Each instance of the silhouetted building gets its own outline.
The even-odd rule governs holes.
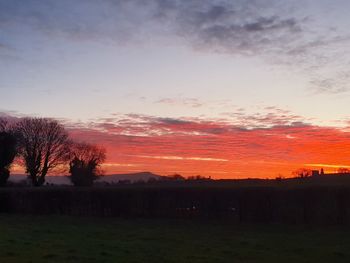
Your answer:
[[[312,176],[319,176],[320,174],[321,173],[317,170],[312,170],[311,173]]]

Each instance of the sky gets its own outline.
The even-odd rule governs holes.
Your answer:
[[[350,166],[350,116],[349,112],[350,92],[350,37],[348,13],[350,2],[346,0],[221,0],[44,0],[0,0],[0,111],[2,115],[20,117],[24,116],[51,117],[62,121],[73,138],[103,145],[107,150],[107,160],[103,167],[106,174],[147,171],[163,174],[181,173],[186,176],[198,174],[215,178],[231,178],[291,176],[291,172],[302,167],[335,171],[340,167]]]

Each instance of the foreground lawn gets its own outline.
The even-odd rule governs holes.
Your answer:
[[[17,262],[33,263],[48,262],[171,262],[263,262],[269,263],[278,262],[350,262],[350,231],[346,229],[328,227],[324,229],[319,228],[311,229],[301,226],[281,226],[271,225],[267,226],[245,225],[237,226],[215,221],[208,222],[140,219],[105,219],[49,216],[26,216],[0,215],[0,262],[8,263]]]

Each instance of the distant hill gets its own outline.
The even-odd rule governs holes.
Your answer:
[[[150,179],[160,179],[163,177],[162,176],[148,172],[138,172],[140,173],[119,174],[105,175],[98,179],[97,182],[116,183],[120,181],[124,181],[129,180],[130,182],[143,181],[147,181]],[[71,183],[68,177],[66,176],[47,176],[46,178],[46,182],[51,184],[60,185],[71,185]],[[9,180],[16,183],[27,179],[28,178],[24,175],[19,174],[15,174],[10,176]]]
[[[160,179],[163,177],[162,176],[148,172],[140,172],[138,173],[121,174],[117,174],[107,175],[102,177],[97,181],[99,182],[116,183],[120,181],[124,181],[129,180],[130,182],[143,181],[147,181],[150,179]]]
[[[51,184],[60,185],[71,185],[71,183],[67,176],[46,176],[46,182]],[[10,182],[19,183],[19,182],[28,180],[26,175],[20,174],[11,174],[11,175],[9,179]]]

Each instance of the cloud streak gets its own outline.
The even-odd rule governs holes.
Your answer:
[[[194,108],[198,108],[204,106],[204,103],[199,100],[200,99],[192,98],[165,98],[161,99],[154,102],[158,104],[163,104],[173,106],[182,106]]]
[[[172,156],[145,156],[141,155],[136,157],[155,159],[166,160],[188,160],[197,161],[214,162],[225,162],[229,161],[227,159],[211,158],[194,157],[190,157]]]

